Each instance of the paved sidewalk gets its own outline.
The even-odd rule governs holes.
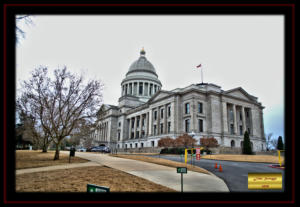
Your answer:
[[[63,165],[57,165],[44,167],[30,168],[26,169],[22,169],[16,170],[16,175],[18,175],[28,173],[40,172],[45,171],[49,171],[62,169],[66,169],[80,167],[98,166],[101,166],[101,164],[94,162],[88,162],[84,163],[78,163]]]
[[[112,157],[106,154],[99,154],[80,152],[76,152],[76,156],[83,158],[102,165],[126,172],[127,173],[149,180],[155,183],[160,184],[178,191],[181,191],[181,175],[176,172],[176,168],[163,166],[156,164],[122,158]],[[183,185],[184,192],[230,192],[227,186],[223,180],[215,176],[196,172],[188,171],[188,173],[183,175],[183,179],[184,187]],[[65,151],[61,151],[61,153],[70,153]]]

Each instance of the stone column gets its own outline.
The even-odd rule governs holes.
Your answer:
[[[237,134],[237,128],[236,113],[236,106],[237,105],[233,104],[233,120],[234,130],[234,134]]]
[[[148,137],[149,127],[149,112],[146,112],[145,123],[145,137]]]
[[[228,133],[228,128],[227,113],[227,104],[226,102],[222,102],[222,105],[223,109],[222,107],[223,113],[223,121],[222,119],[223,123],[223,129],[224,133]]]
[[[133,118],[135,118],[134,125],[134,140],[136,138],[137,126],[137,117],[137,116]]]
[[[153,127],[152,129],[153,125],[153,109],[150,109],[149,112],[148,116],[149,115],[148,121],[149,119],[148,130],[148,136],[152,136],[153,132]]]
[[[139,120],[139,137],[137,138],[141,138],[142,126],[142,115],[138,116],[140,117]]]
[[[157,107],[157,135],[161,134],[160,133],[160,109],[161,108]]]
[[[128,129],[129,134],[128,139],[131,139],[132,127],[132,120],[130,117],[129,122],[129,131]]]
[[[241,111],[242,115],[242,125],[243,127],[242,126],[243,134],[244,134],[246,130],[246,124],[245,113],[245,109],[243,105],[241,110],[243,111]]]
[[[167,128],[168,130],[167,125],[167,114],[168,116],[167,109],[167,103],[164,108],[164,133],[167,134],[168,133]]]
[[[148,82],[148,96],[150,96],[150,82]]]

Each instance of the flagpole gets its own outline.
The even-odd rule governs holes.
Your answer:
[[[201,75],[202,85],[203,83],[203,65],[201,68]]]

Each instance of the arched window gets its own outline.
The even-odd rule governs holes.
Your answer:
[[[235,147],[235,141],[233,140],[231,140],[231,147]]]

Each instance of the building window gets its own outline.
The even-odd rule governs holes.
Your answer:
[[[161,119],[163,119],[164,109],[161,109]]]
[[[170,133],[171,126],[171,122],[168,122],[168,133]]]
[[[163,134],[163,123],[161,123],[160,126],[160,133]]]
[[[233,111],[234,110],[230,109],[229,114],[230,120],[233,121],[233,117],[234,119],[233,115],[234,117],[233,112]]]
[[[243,135],[243,127],[244,126],[240,125],[240,135]]]
[[[139,138],[139,131],[137,131],[136,134],[136,138]]]
[[[119,122],[119,127],[121,127],[121,122]]]
[[[145,147],[144,146],[144,143],[141,143],[141,148]]]
[[[132,121],[131,125],[132,129],[134,128],[134,124],[135,120],[133,118]]]
[[[240,111],[240,119],[242,122],[242,111]]]
[[[151,96],[152,94],[153,86],[154,85],[150,84],[150,91],[149,95]]]
[[[151,141],[151,146],[154,147],[155,145],[154,141]]]
[[[171,106],[168,106],[168,117],[172,116],[171,115]]]
[[[190,105],[191,104],[187,103],[185,105],[185,114],[189,114],[190,112]]]
[[[135,138],[134,137],[134,132],[132,132],[131,135],[131,139]]]
[[[234,134],[234,125],[232,124],[230,124],[230,130],[231,134]]]
[[[125,144],[125,149],[127,149],[127,144]]]
[[[198,113],[203,113],[203,104],[202,103],[198,103]]]
[[[125,95],[127,95],[127,83],[125,86]]]
[[[157,118],[157,111],[154,111],[154,120],[158,119]]]
[[[120,141],[120,132],[118,132],[118,141]]]
[[[154,135],[156,135],[157,128],[155,124],[154,127]]]
[[[138,143],[135,143],[135,148],[138,148]]]
[[[250,128],[248,128],[248,132],[250,135]]]
[[[157,91],[157,86],[155,84],[154,88],[155,94]]]
[[[249,111],[247,109],[246,113],[246,117],[249,118]]]
[[[235,147],[235,141],[233,139],[231,142],[231,148]]]
[[[203,132],[203,120],[201,119],[198,120],[199,132]]]
[[[130,144],[130,148],[132,148],[132,144]]]
[[[145,133],[145,131],[142,131],[142,137],[144,137]]]
[[[138,116],[137,121],[137,127],[139,127],[140,122],[140,118]]]
[[[142,83],[139,83],[139,95],[143,95],[143,87]]]
[[[185,120],[185,132],[189,133],[190,131],[190,119],[186,119],[188,120]]]

